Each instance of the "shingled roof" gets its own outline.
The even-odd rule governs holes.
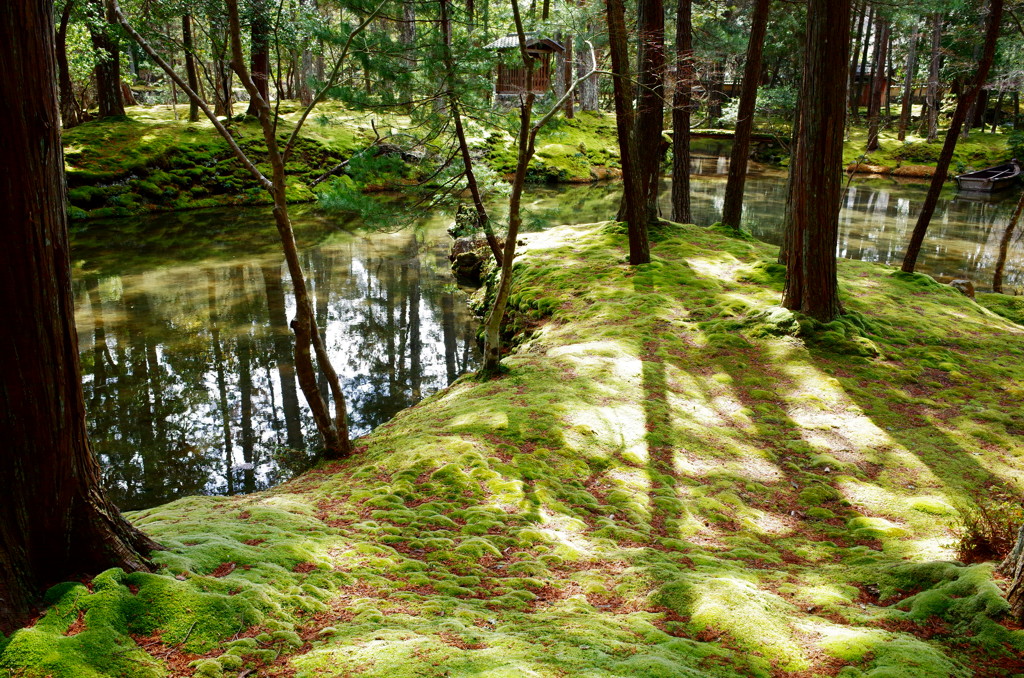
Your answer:
[[[526,43],[527,49],[544,49],[549,51],[564,52],[564,47],[558,43],[550,39],[528,34],[526,37]],[[485,46],[485,49],[492,49],[496,50],[513,49],[519,47],[519,40],[517,34],[509,34],[500,38]]]

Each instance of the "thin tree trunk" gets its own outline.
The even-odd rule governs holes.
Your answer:
[[[672,122],[673,126],[672,210],[672,220],[681,223],[692,223],[690,180],[690,131],[692,96],[692,86],[695,72],[692,39],[692,0],[678,0],[676,30],[677,66],[676,70],[677,78],[673,98]]]
[[[905,69],[906,69],[898,132],[898,139],[904,142],[911,115],[914,79],[917,69],[917,46],[920,37],[917,30],[919,22],[916,20],[910,41]]]
[[[860,116],[860,108],[866,79],[868,74],[867,65],[869,51],[869,47],[873,33],[873,26],[876,15],[875,9],[869,0],[867,14],[865,21],[866,27],[865,26],[864,45],[861,55],[860,66],[856,75],[857,86],[855,91],[851,90],[851,115],[854,120],[859,120]],[[875,38],[877,41],[877,34]]]
[[[938,116],[940,103],[938,94],[941,57],[942,15],[939,11],[932,15],[931,50],[931,56],[929,64],[929,74],[927,86],[926,101],[928,108],[928,128],[927,141],[931,143],[937,140],[938,132]]]
[[[66,45],[67,28],[72,10],[74,6],[74,0],[67,0],[61,16],[59,27],[56,33],[56,56],[58,69],[61,121],[64,129],[69,129],[81,123],[81,111],[75,96],[68,63]]]
[[[606,0],[610,56],[612,64],[617,133],[620,151],[620,161],[623,177],[625,215],[628,227],[629,241],[629,264],[634,265],[650,262],[649,245],[642,190],[638,174],[639,166],[637,149],[633,137],[634,112],[633,107],[633,91],[629,65],[623,0]]]
[[[871,88],[867,114],[868,120],[868,138],[866,148],[868,152],[876,151],[879,147],[879,134],[881,107],[884,94],[883,90],[887,85],[888,78],[886,73],[887,53],[889,38],[889,21],[879,15],[877,22],[875,53]]]
[[[1024,211],[1024,194],[1023,192],[1001,238],[999,248],[999,252],[993,277],[993,292],[998,293],[1003,293],[1003,276],[1010,242],[1014,231],[1021,217],[1022,211]]]
[[[913,272],[932,216],[936,207],[941,190],[944,183],[957,141],[957,136],[965,122],[968,111],[977,98],[985,82],[993,62],[1004,5],[1003,0],[991,0],[983,53],[976,72],[974,82],[962,92],[956,108],[926,197],[917,221],[901,267],[904,272]]]
[[[739,231],[741,222],[746,173],[755,108],[761,70],[762,56],[770,6],[770,0],[756,0],[753,11],[736,126],[725,192],[722,222]]]
[[[567,88],[573,82],[573,66],[574,62],[573,49],[573,37],[571,34],[566,36],[564,43],[565,45],[565,51],[563,69],[563,78]],[[571,96],[566,99],[564,113],[566,119],[573,119],[575,114],[574,98]]]
[[[250,26],[250,66],[253,82],[263,99],[269,101],[270,43],[271,18],[266,0],[258,0],[252,4],[251,10],[253,14]],[[256,116],[256,106],[251,98],[246,111],[246,116]]]
[[[186,74],[188,85],[194,92],[199,92],[199,80],[196,65],[191,25],[191,17],[188,13],[182,16],[182,27],[183,45],[185,57]],[[195,100],[190,99],[188,120],[192,123],[197,122],[199,118],[199,106]]]
[[[842,175],[837,170],[841,163],[846,106],[845,93],[849,64],[850,0],[834,0],[826,3],[810,3],[808,7],[803,84],[801,98],[800,144],[793,165],[793,180],[792,228],[783,305],[825,323],[842,313],[836,273],[836,251]]]
[[[125,116],[125,111],[121,89],[119,45],[107,22],[102,0],[92,0],[89,7],[96,23],[100,25],[89,24],[89,30],[93,46],[98,52],[95,71],[99,118]]]
[[[1002,88],[1000,88],[999,95],[993,113],[993,118],[991,131],[993,134],[997,132],[998,126],[1000,121],[1004,96],[1004,92]]]
[[[786,184],[786,198],[781,229],[782,233],[782,241],[777,261],[781,264],[788,264],[793,244],[792,240],[793,234],[792,211],[797,187],[794,181],[794,172],[795,162],[800,153],[800,128],[802,105],[797,105],[794,112],[791,132],[790,153],[791,161]]]
[[[126,522],[105,496],[101,484],[101,471],[88,442],[75,325],[65,207],[66,201],[57,92],[52,0],[26,0],[9,4],[0,15],[0,34],[6,37],[0,55],[0,89],[8,99],[0,111],[0,177],[0,200],[4,206],[5,226],[0,232],[0,297],[8,322],[0,364],[0,381],[4,390],[4,413],[0,417],[0,484],[4,493],[0,506],[0,632],[10,633],[27,619],[34,604],[48,586],[78,575],[117,566],[130,571],[149,569],[144,553],[159,546]]]
[[[868,0],[863,0],[860,4],[859,9],[855,12],[859,17],[849,78],[848,93],[851,117],[856,117],[858,103],[856,99],[857,93],[856,83],[859,63],[862,49],[866,51],[865,25],[867,21],[868,7]]]

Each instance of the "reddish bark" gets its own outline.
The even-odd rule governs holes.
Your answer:
[[[7,315],[5,349],[0,355],[0,387],[5,405],[0,421],[0,487],[5,488],[0,510],[0,630],[10,631],[25,619],[33,604],[46,587],[79,573],[89,573],[116,566],[131,570],[146,570],[147,562],[139,553],[157,546],[125,521],[102,493],[100,470],[88,444],[79,368],[66,225],[63,165],[55,75],[54,31],[51,0],[28,0],[10,4],[0,16],[0,34],[6,36],[5,49],[0,50],[0,86],[10,99],[0,114],[0,177],[0,199],[4,204],[6,220],[0,235],[3,263],[0,267],[0,300]]]

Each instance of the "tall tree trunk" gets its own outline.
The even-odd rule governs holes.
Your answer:
[[[917,221],[901,269],[906,272],[914,272],[922,244],[944,183],[957,141],[957,137],[965,121],[968,111],[977,98],[986,80],[994,59],[1004,5],[1003,0],[991,0],[987,27],[982,56],[975,74],[974,82],[962,92],[957,104],[929,189]]]
[[[928,110],[928,126],[927,141],[931,143],[937,140],[938,132],[938,117],[940,102],[938,93],[941,58],[942,14],[936,11],[931,18],[932,27],[931,38],[931,50],[926,98]]]
[[[573,66],[574,62],[573,47],[573,37],[570,33],[564,40],[565,49],[564,60],[562,71],[562,76],[567,88],[570,87],[573,80]],[[566,119],[572,119],[575,115],[574,97],[571,96],[566,99],[564,113]]]
[[[877,28],[875,36],[875,50],[871,89],[867,112],[868,122],[868,135],[866,151],[871,152],[879,149],[879,133],[881,108],[885,87],[887,89],[888,75],[886,71],[887,59],[887,49],[889,41],[889,24],[888,20],[879,15],[877,19]]]
[[[849,76],[848,95],[850,103],[850,117],[856,117],[858,103],[856,99],[857,93],[857,83],[858,67],[862,49],[866,52],[867,46],[866,47],[865,24],[867,23],[868,5],[868,0],[862,0],[855,14],[859,16],[858,24]]]
[[[914,29],[910,37],[910,41],[905,69],[904,85],[898,133],[898,139],[904,142],[911,115],[914,79],[917,69],[917,48],[919,40],[918,26],[920,21],[915,21]]]
[[[270,45],[271,20],[269,7],[266,0],[258,0],[252,3],[251,10],[253,14],[250,26],[250,66],[253,82],[263,99],[269,101]],[[251,98],[246,111],[247,116],[256,116],[256,104]]]
[[[149,569],[143,553],[158,546],[126,522],[102,492],[100,468],[89,446],[79,364],[66,225],[64,177],[57,93],[52,0],[26,0],[9,4],[0,15],[0,34],[6,37],[0,55],[0,87],[8,99],[0,111],[0,177],[0,196],[5,212],[5,226],[1,231],[0,299],[8,319],[0,361],[0,378],[5,406],[0,417],[0,485],[5,493],[0,505],[0,632],[9,633],[26,620],[39,596],[49,586],[77,574],[97,572],[113,566],[135,571]]]
[[[637,168],[645,218],[650,224],[658,220],[658,195],[660,183],[661,165],[664,149],[663,141],[665,48],[664,43],[664,9],[662,0],[640,0],[638,11],[638,75],[637,111],[633,132],[635,149],[646,149],[643,154],[637,153],[638,162]]]
[[[598,76],[596,72],[597,66],[596,60],[597,56],[593,50],[580,50],[577,54],[577,78],[583,78],[580,84],[579,102],[581,111],[599,111],[599,97]],[[594,30],[587,30],[592,34]]]
[[[107,24],[106,14],[102,0],[91,0],[89,8],[95,20],[89,23],[89,30],[93,46],[98,52],[97,62],[94,70],[96,79],[99,118],[125,116],[125,110],[122,97],[120,69],[120,55],[118,41]]]
[[[756,0],[753,11],[737,119],[724,200],[722,223],[740,230],[746,174],[755,109],[757,93],[759,86],[763,48],[771,0]]]
[[[60,108],[62,125],[64,129],[69,129],[81,123],[81,111],[75,96],[68,63],[66,47],[67,28],[72,10],[74,6],[74,0],[67,0],[63,9],[58,30],[56,34],[56,54],[58,73]]]
[[[194,92],[199,92],[199,81],[195,58],[191,24],[191,17],[188,13],[182,16],[182,30],[183,46],[185,57],[186,74],[188,85]],[[198,103],[194,100],[190,98],[188,120],[192,123],[197,122],[199,118],[199,108]]]
[[[876,15],[875,7],[868,0],[867,7],[867,14],[865,18],[865,31],[863,47],[861,55],[860,64],[855,77],[857,84],[856,88],[851,90],[851,115],[853,120],[858,120],[860,116],[860,108],[864,90],[865,82],[868,72],[867,65],[868,57],[873,31],[873,25]],[[877,40],[877,34],[874,39]]]
[[[1021,217],[1022,211],[1024,211],[1024,194],[1023,192],[1000,240],[998,257],[995,267],[992,286],[995,293],[1003,293],[1003,276],[1010,242],[1014,231]]]
[[[676,31],[676,44],[677,52],[676,71],[677,77],[673,98],[672,124],[673,128],[672,205],[672,220],[681,223],[692,223],[690,187],[690,126],[692,99],[692,88],[695,71],[692,41],[692,0],[678,0]]]
[[[850,0],[833,0],[808,5],[803,84],[801,98],[800,142],[794,161],[792,220],[786,283],[783,305],[824,322],[831,321],[843,311],[837,292],[836,251],[842,175],[837,168],[841,165],[846,106],[845,93],[849,64]]]
[[[633,138],[634,113],[633,108],[633,89],[630,73],[623,0],[606,0],[610,56],[612,64],[617,132],[623,181],[625,213],[629,237],[629,264],[634,265],[649,263],[650,257],[645,206],[639,175],[638,151]]]
[[[402,19],[399,23],[399,42],[402,46],[403,54],[402,61],[411,78],[416,68],[415,48],[416,26],[416,4],[411,0],[404,0],[402,4]],[[404,86],[403,101],[411,102],[413,96],[411,86]]]
[[[991,133],[996,133],[1001,119],[1002,110],[1004,95],[1004,91],[1001,87],[993,113]]]

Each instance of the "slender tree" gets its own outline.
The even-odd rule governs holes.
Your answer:
[[[938,115],[940,103],[939,96],[939,83],[941,59],[941,42],[943,21],[941,12],[934,12],[931,18],[931,38],[929,68],[926,95],[926,103],[928,110],[927,120],[928,126],[927,139],[929,143],[936,141],[938,134]]]
[[[625,216],[628,228],[629,246],[629,264],[634,265],[648,263],[650,259],[645,203],[639,175],[638,151],[633,134],[634,114],[633,103],[633,88],[630,74],[624,6],[623,0],[606,0],[609,49],[612,64],[617,133],[623,179]]]
[[[692,0],[678,0],[676,23],[676,81],[673,99],[672,123],[673,131],[672,204],[672,220],[682,223],[692,223],[690,191],[690,130],[693,82],[695,74],[692,40]]]
[[[850,0],[832,0],[828,2],[813,2],[808,5],[800,122],[799,144],[793,161],[791,232],[789,236],[787,274],[783,303],[786,308],[800,311],[821,321],[831,321],[843,311],[837,292],[836,253],[842,175],[838,169],[841,165],[846,106],[845,93],[849,63]]]
[[[81,123],[82,112],[74,93],[67,56],[67,30],[74,5],[74,0],[66,0],[62,11],[59,25],[56,35],[56,56],[57,60],[61,118],[63,129],[69,129]]]
[[[251,15],[250,22],[250,71],[254,85],[264,100],[269,101],[270,47],[270,39],[271,25],[270,8],[267,0],[256,0],[250,4]],[[250,99],[249,105],[246,111],[246,115],[256,116],[258,113],[256,100]]]
[[[3,351],[0,355],[0,391],[4,405],[0,420],[0,486],[5,494],[0,504],[0,631],[9,632],[18,626],[46,587],[76,574],[114,567],[143,571],[149,566],[143,554],[157,546],[122,518],[102,492],[100,468],[89,446],[79,368],[66,223],[64,178],[56,82],[53,7],[51,0],[28,0],[8,4],[0,16],[0,31],[5,49],[0,50],[0,86],[10,99],[0,112],[4,133],[0,138],[0,194],[5,210],[5,227],[0,230],[3,264],[0,268],[0,294],[7,316]]]
[[[1024,210],[1024,192],[1022,194],[1000,240],[999,251],[993,277],[993,292],[998,293],[1003,293],[1003,277],[1011,238]]]
[[[739,107],[724,199],[722,222],[738,230],[740,228],[747,166],[757,93],[760,82],[763,48],[770,7],[770,0],[755,0],[748,43]]]
[[[919,21],[915,18],[909,42],[907,59],[905,67],[903,95],[901,105],[901,111],[898,130],[898,139],[904,142],[911,115],[914,79],[917,71],[917,48],[920,37],[918,31]]]
[[[89,14],[89,30],[92,43],[98,54],[95,71],[99,118],[125,116],[125,111],[121,89],[121,70],[119,41],[114,33],[102,0],[91,0],[87,6]]]
[[[191,18],[190,14],[184,14],[181,19],[184,56],[186,70],[187,84],[196,94],[200,91],[191,25]],[[199,105],[195,99],[189,98],[189,122],[197,122],[199,118]]]
[[[868,121],[868,134],[866,150],[870,152],[878,150],[879,146],[879,140],[881,108],[885,92],[888,88],[887,51],[889,41],[890,23],[880,12],[877,16],[877,27],[875,35],[875,52],[873,62],[873,69],[867,115]]]
[[[901,267],[904,272],[913,272],[932,216],[937,205],[940,192],[945,181],[960,131],[965,122],[968,112],[978,96],[985,83],[994,59],[996,44],[999,36],[1004,4],[1003,0],[990,0],[989,12],[982,56],[972,83],[961,93],[943,145],[929,189],[919,215]]]

